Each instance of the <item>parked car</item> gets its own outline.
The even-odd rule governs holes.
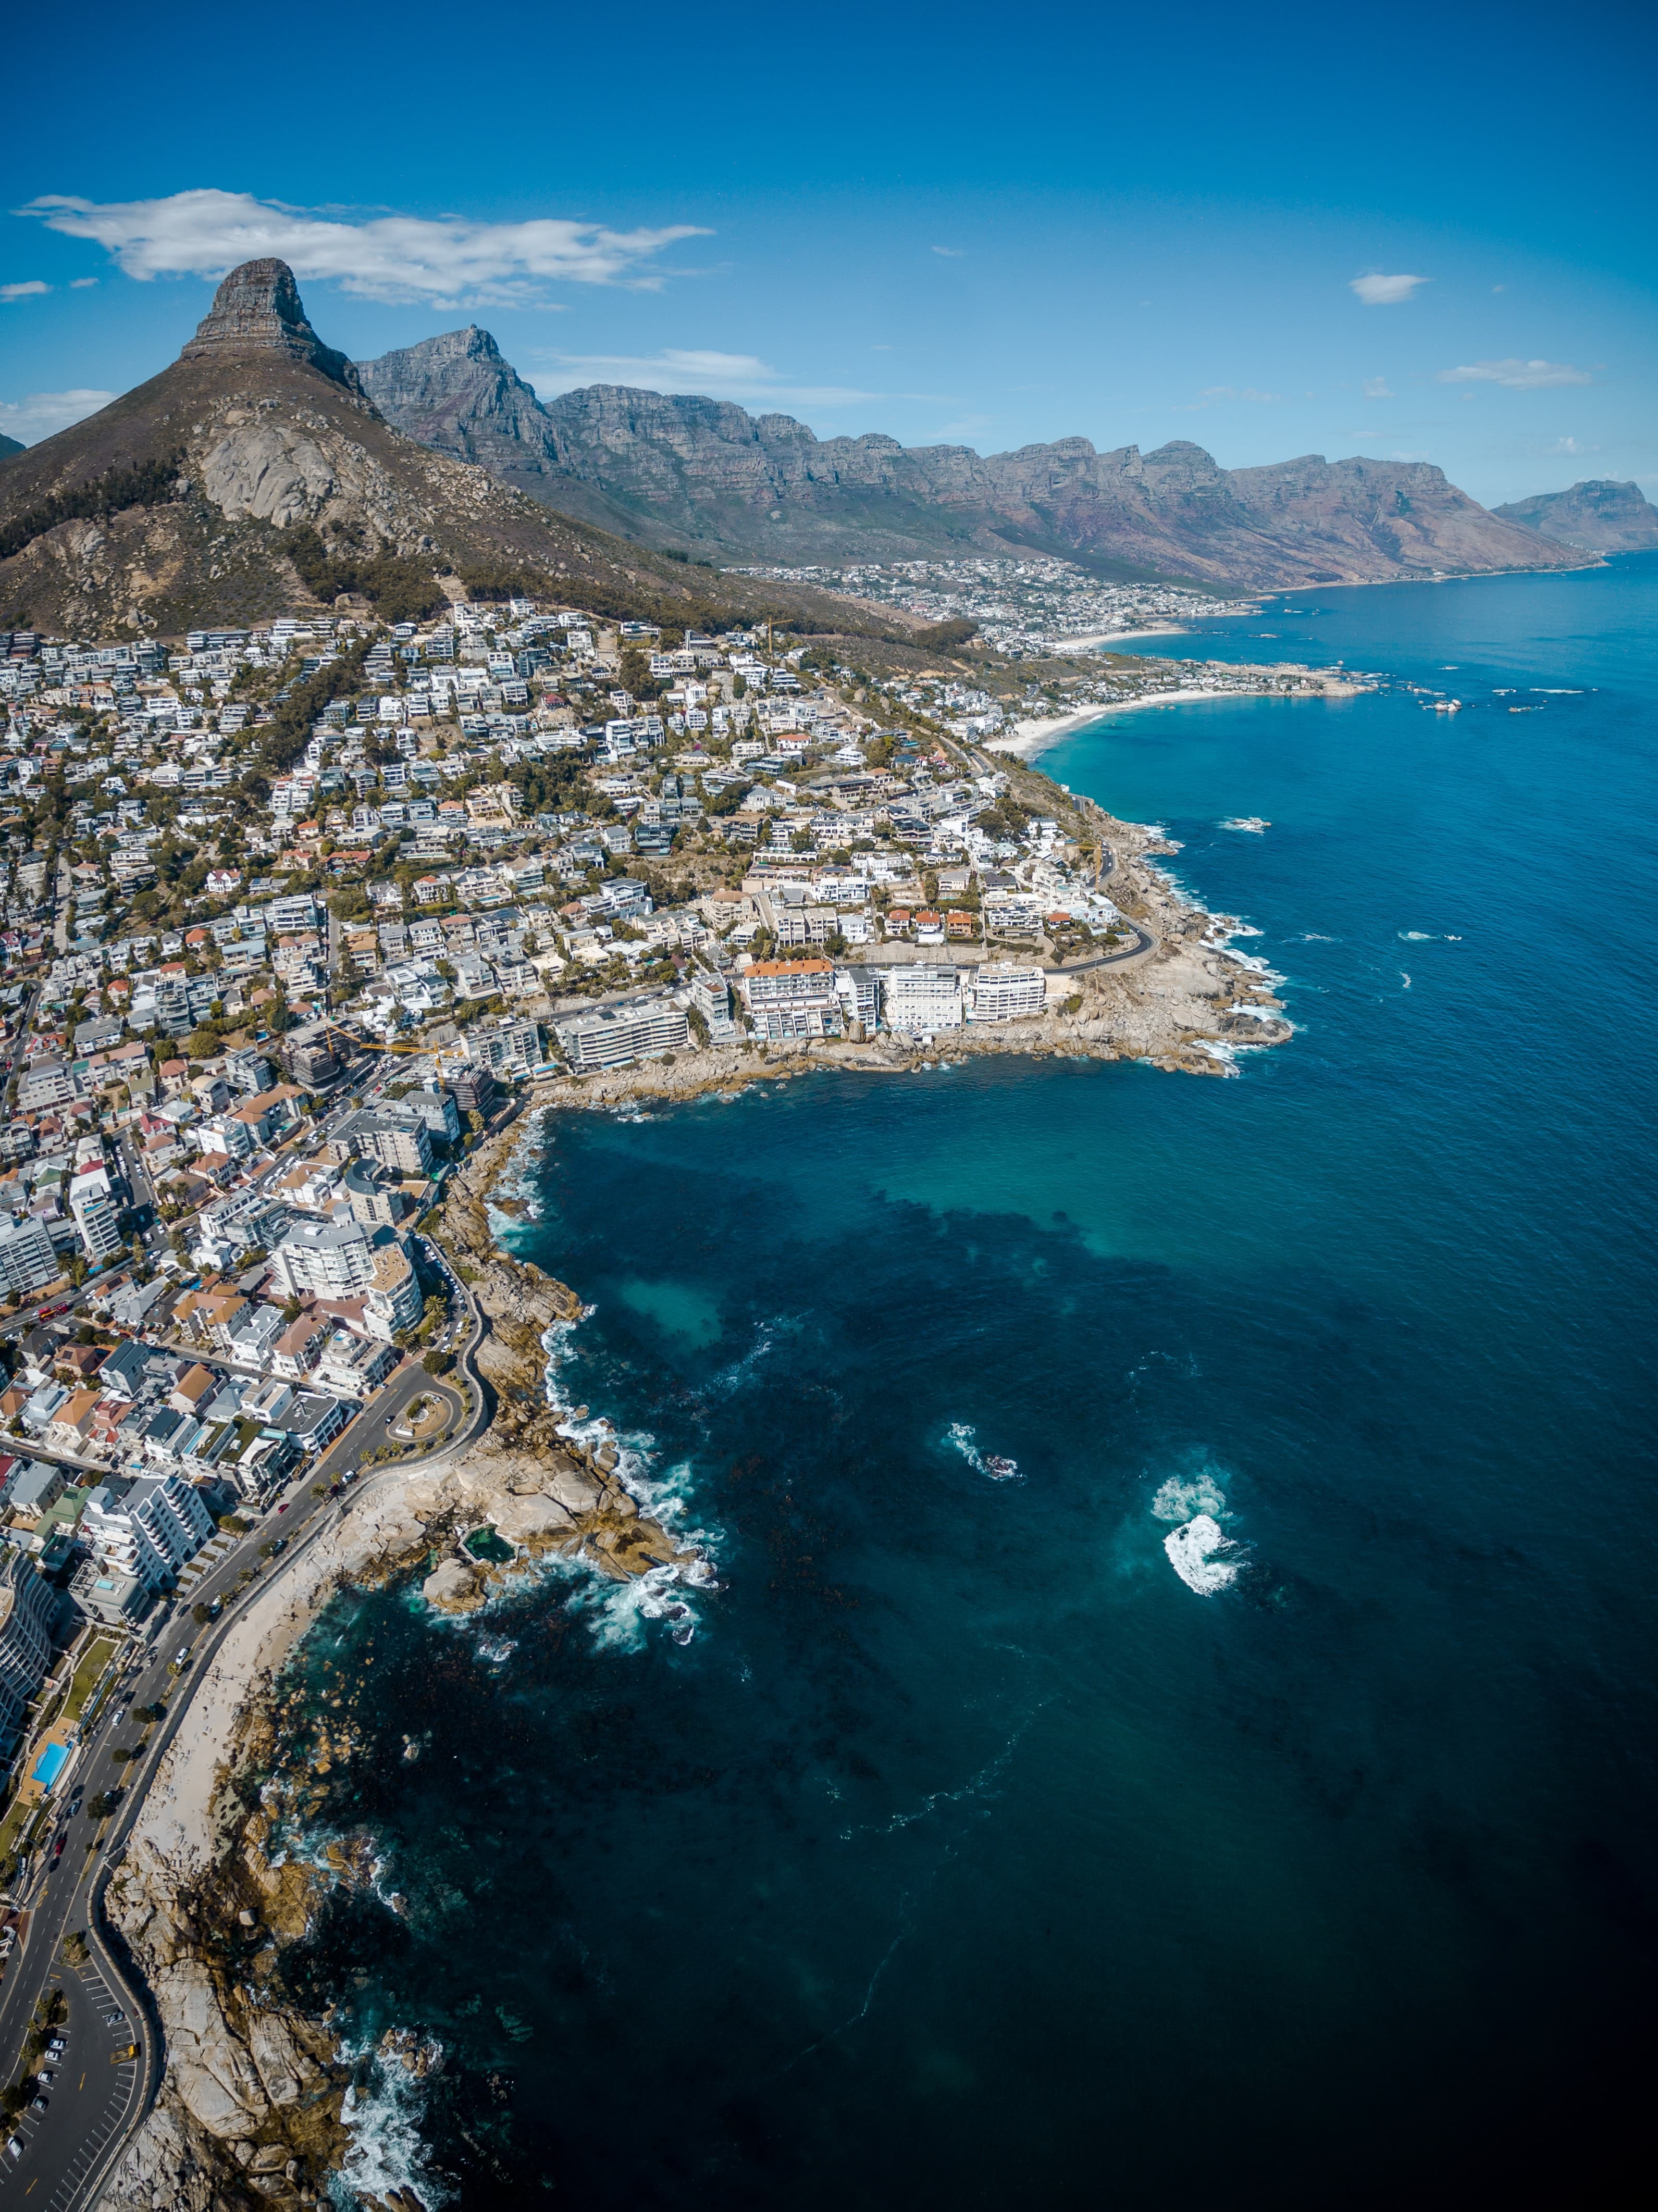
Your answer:
[[[20,2160],[22,2154],[22,2145],[21,2139],[15,2136],[8,2139],[5,2148],[8,2154],[14,2160]]]
[[[43,2094],[37,2094],[31,2101],[29,2109],[38,2113],[44,2113],[49,2109],[49,2100]]]
[[[124,2023],[126,2018],[125,2013],[118,2008],[107,2016],[105,2025],[113,2027]]]

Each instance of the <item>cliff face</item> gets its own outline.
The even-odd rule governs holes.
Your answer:
[[[500,354],[491,334],[471,325],[356,366],[363,387],[387,420],[428,447],[487,468],[499,478],[543,497],[546,479],[558,469],[555,435],[535,394]]]
[[[809,595],[774,588],[761,606],[747,586],[674,567],[552,511],[469,458],[464,438],[442,451],[393,427],[366,393],[354,365],[316,337],[286,264],[266,259],[233,270],[176,363],[91,417],[10,458],[0,475],[0,625],[93,636],[123,628],[174,634],[202,622],[250,621],[316,604],[287,557],[283,534],[301,523],[319,531],[330,550],[373,556],[383,544],[431,569],[524,580],[533,590],[600,611],[693,623],[807,613],[806,628],[844,627],[844,609],[819,619]],[[499,422],[527,419],[534,400],[496,355]],[[460,344],[453,375],[488,383],[487,356]],[[497,456],[510,441],[501,428],[491,449]]]
[[[1603,553],[1644,550],[1658,545],[1658,511],[1633,481],[1585,480],[1562,492],[1539,495],[1496,508],[1496,516],[1534,530],[1564,544]]]
[[[555,507],[653,541],[749,561],[831,562],[1026,546],[1080,559],[1110,574],[1175,576],[1246,589],[1564,565],[1570,557],[1521,526],[1491,516],[1427,465],[1308,457],[1265,468],[1225,471],[1198,446],[1178,441],[1146,455],[1132,445],[1102,453],[1080,436],[987,457],[961,445],[909,448],[881,434],[820,441],[799,421],[704,398],[598,384],[539,403],[484,332],[470,328],[358,367],[366,388],[397,426],[437,450],[474,459]]]

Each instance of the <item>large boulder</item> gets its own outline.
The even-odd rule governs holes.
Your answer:
[[[456,1613],[474,1610],[484,1602],[486,1593],[482,1573],[458,1558],[448,1558],[423,1582],[422,1594],[427,1602],[441,1612]]]

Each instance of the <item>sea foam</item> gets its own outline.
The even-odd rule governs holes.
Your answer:
[[[1235,1579],[1241,1562],[1224,1556],[1239,1549],[1211,1516],[1201,1512],[1165,1537],[1164,1550],[1173,1567],[1182,1581],[1198,1595],[1215,1595],[1229,1586]]]
[[[973,1469],[991,1480],[1002,1481],[1018,1478],[1020,1471],[1016,1461],[996,1455],[981,1455],[977,1447],[975,1427],[960,1422],[950,1424],[945,1440],[959,1452]]]

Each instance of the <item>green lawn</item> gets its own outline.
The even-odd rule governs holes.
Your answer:
[[[100,1636],[94,1640],[76,1667],[62,1717],[64,1724],[70,1727],[77,1722],[93,1688],[117,1648],[115,1639]]]

